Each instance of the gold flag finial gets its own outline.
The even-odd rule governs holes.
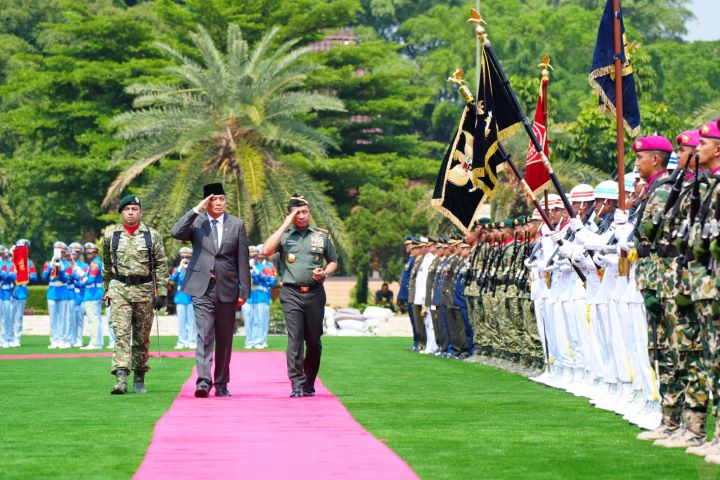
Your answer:
[[[482,42],[488,42],[486,30],[482,25],[487,25],[479,12],[475,9],[471,8],[470,13],[471,17],[468,22],[476,24],[475,31],[476,35],[484,41]]]
[[[463,80],[464,71],[460,68],[457,68],[453,74],[447,80],[453,84],[457,85],[458,89],[467,103],[473,103],[474,99],[468,87],[468,83]]]
[[[543,78],[548,78],[550,73],[551,72],[549,71],[554,69],[550,63],[550,56],[545,54],[542,61],[539,65],[538,63],[538,68],[542,68],[542,70],[541,74]]]

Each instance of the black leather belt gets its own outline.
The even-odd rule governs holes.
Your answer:
[[[303,285],[288,283],[283,283],[283,285],[302,293],[307,293],[316,290],[321,287],[321,283],[317,283],[310,285]]]
[[[127,285],[131,286],[135,285],[139,285],[152,282],[152,275],[142,276],[133,276],[117,275],[112,278]]]

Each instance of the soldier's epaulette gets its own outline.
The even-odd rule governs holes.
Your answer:
[[[324,233],[329,234],[329,230],[325,229],[326,228],[315,227],[316,229],[317,230]]]

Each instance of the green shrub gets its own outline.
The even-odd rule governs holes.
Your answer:
[[[44,315],[48,315],[48,309],[46,297],[48,286],[46,285],[29,285],[29,297],[26,303],[25,308],[26,314]]]

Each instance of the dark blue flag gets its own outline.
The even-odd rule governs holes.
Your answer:
[[[589,83],[599,94],[599,100],[601,112],[608,108],[614,115],[616,111],[615,68],[614,64],[615,56],[614,50],[613,1],[607,0],[603,15],[598,31],[591,72],[589,76]],[[631,135],[639,134],[640,114],[632,66],[623,46],[621,53],[621,61],[623,65],[622,73],[623,113],[625,127]],[[625,30],[622,15],[620,11],[620,21],[623,43],[625,44]]]

